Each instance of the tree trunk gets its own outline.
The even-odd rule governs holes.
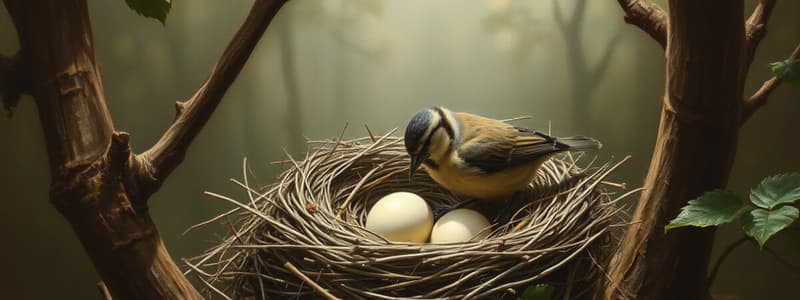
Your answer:
[[[171,259],[148,212],[147,200],[180,163],[193,139],[201,129],[241,70],[272,19],[285,2],[281,0],[256,0],[246,20],[231,41],[206,81],[188,101],[176,103],[177,114],[174,121],[155,145],[140,155],[132,154],[127,133],[115,131],[106,104],[95,54],[86,0],[3,0],[19,36],[21,50],[12,58],[0,57],[0,79],[9,80],[18,85],[13,92],[30,92],[36,101],[45,138],[51,172],[50,198],[52,203],[70,223],[103,281],[100,285],[103,294],[117,299],[198,299],[202,298]],[[4,105],[15,105],[16,94],[4,95]]]
[[[86,0],[37,1],[5,0],[6,5],[18,32],[22,52],[29,58],[32,90],[38,109],[47,147],[52,178],[50,193],[52,203],[68,220],[77,234],[98,272],[115,299],[156,299],[201,298],[169,256],[149,215],[146,203],[134,201],[127,192],[128,186],[124,180],[129,151],[126,134],[113,134],[113,126],[105,101],[95,56]],[[109,147],[113,135],[121,147]]]
[[[646,190],[641,196],[633,218],[634,225],[629,228],[610,267],[611,284],[606,290],[606,298],[661,299],[708,299],[709,293],[706,278],[707,267],[714,238],[714,229],[681,228],[664,235],[663,227],[688,201],[706,191],[724,187],[727,182],[736,151],[745,66],[743,1],[689,1],[671,0],[669,4],[668,40],[666,53],[667,79],[656,145],[645,183]]]

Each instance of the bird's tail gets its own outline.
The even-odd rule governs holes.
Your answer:
[[[556,138],[557,145],[563,145],[567,146],[565,150],[596,150],[602,148],[602,143],[599,141],[590,137],[582,136],[573,136],[569,137]]]

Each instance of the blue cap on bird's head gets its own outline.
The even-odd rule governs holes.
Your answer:
[[[404,141],[406,149],[409,154],[416,154],[421,150],[424,137],[428,131],[433,119],[434,112],[430,109],[426,109],[415,114],[409,122],[406,128]]]
[[[411,162],[409,177],[413,176],[414,172],[418,169],[421,164],[429,156],[426,142],[428,138],[427,136],[431,134],[431,129],[436,113],[434,109],[429,108],[419,112],[414,115],[409,122],[406,128],[404,142],[407,151],[410,156]]]

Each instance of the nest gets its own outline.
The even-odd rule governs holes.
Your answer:
[[[622,163],[579,167],[580,156],[566,154],[549,160],[542,167],[529,190],[517,195],[524,199],[509,222],[495,228],[488,238],[461,243],[441,244],[412,244],[383,241],[364,228],[367,211],[381,197],[392,192],[405,191],[417,193],[435,207],[459,203],[462,199],[441,188],[423,172],[418,172],[411,182],[408,177],[408,159],[401,138],[393,137],[391,132],[383,136],[343,141],[310,141],[310,150],[302,161],[287,160],[288,168],[269,186],[258,188],[250,185],[246,170],[242,181],[231,180],[245,191],[242,200],[209,192],[205,194],[234,204],[233,209],[193,227],[216,223],[224,224],[231,232],[200,256],[184,261],[205,285],[207,294],[227,298],[354,298],[383,299],[406,298],[428,299],[495,298],[515,297],[531,284],[546,283],[555,287],[557,297],[568,299],[589,297],[595,285],[605,276],[601,268],[610,242],[611,228],[618,224],[614,215],[620,210],[614,203],[632,192],[620,195],[608,191],[623,187],[603,180]]]

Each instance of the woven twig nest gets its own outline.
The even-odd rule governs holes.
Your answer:
[[[486,239],[454,244],[412,244],[381,241],[364,228],[367,211],[382,196],[399,191],[414,192],[426,199],[433,207],[458,203],[461,199],[440,187],[423,172],[418,172],[411,182],[408,177],[408,159],[401,138],[392,137],[391,132],[385,136],[342,141],[311,142],[311,149],[303,161],[289,160],[287,169],[278,177],[277,182],[264,188],[251,187],[246,176],[242,181],[232,180],[246,191],[240,200],[209,192],[205,194],[233,203],[236,208],[197,226],[219,221],[230,229],[230,234],[202,255],[185,261],[205,285],[210,296],[229,298],[315,298],[326,297],[382,299],[398,298],[439,299],[502,297],[511,296],[534,283],[547,283],[555,286],[557,296],[568,298],[585,297],[602,274],[603,247],[608,246],[610,230],[617,209],[613,203],[626,195],[616,197],[606,190],[617,185],[605,182],[604,178],[617,167],[607,164],[586,169],[579,167],[578,159],[569,154],[552,159],[545,163],[529,190],[520,195],[526,199],[509,223],[495,229]]]

